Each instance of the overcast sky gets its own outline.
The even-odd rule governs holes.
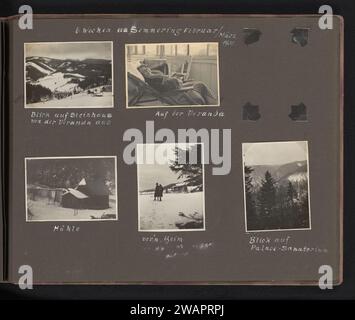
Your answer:
[[[243,153],[245,165],[251,166],[256,165],[280,165],[296,161],[302,161],[307,160],[307,141],[292,141],[290,142],[276,142],[254,143],[243,143]]]
[[[66,59],[81,60],[89,58],[94,59],[101,59],[112,60],[111,54],[111,50],[112,44],[111,42],[64,42],[58,43],[52,42],[54,43],[28,43],[25,45],[26,53],[26,57],[36,56],[43,57],[53,58],[58,59]]]
[[[169,184],[183,181],[183,179],[179,180],[177,175],[170,169],[168,165],[150,165],[144,164],[139,166],[138,170],[139,174],[139,191],[142,191],[155,188],[155,185],[157,182],[165,186]]]
[[[169,184],[183,181],[183,179],[178,179],[178,174],[174,173],[169,167],[170,162],[175,160],[175,155],[174,151],[176,146],[182,149],[186,149],[187,145],[185,144],[174,144],[164,143],[162,144],[138,144],[137,147],[138,165],[139,183],[139,191],[141,191],[154,188],[157,182],[164,186]]]

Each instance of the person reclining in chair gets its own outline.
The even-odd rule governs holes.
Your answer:
[[[185,93],[198,105],[217,105],[217,100],[212,92],[203,82],[199,81],[189,80],[184,82],[177,76],[169,76],[158,70],[152,70],[147,64],[144,59],[136,69],[141,73],[145,80],[151,87],[160,92],[165,92],[173,90],[186,88],[191,87],[192,88]]]

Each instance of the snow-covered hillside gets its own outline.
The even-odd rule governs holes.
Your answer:
[[[297,182],[306,181],[307,179],[307,173],[305,172],[297,172],[299,173],[295,173],[288,176],[287,179],[292,182]]]
[[[265,173],[268,170],[276,182],[285,183],[289,181],[294,182],[299,182],[303,180],[307,180],[307,161],[296,161],[282,165],[260,165],[252,166],[253,171],[251,175],[253,184],[255,187],[260,186],[263,179],[264,179]]]
[[[66,59],[68,60],[53,59],[44,57],[28,57],[26,60],[26,105],[30,107],[60,107],[73,106],[77,107],[94,106],[99,106],[108,107],[112,106],[112,91],[111,84],[112,78],[111,61],[102,59],[87,59],[82,61]],[[98,89],[103,94],[101,96],[91,94],[93,91],[98,92]]]
[[[67,77],[66,77],[64,73],[60,72],[55,72],[39,79],[36,83],[44,87],[49,89],[54,92],[54,91],[63,92],[73,91],[74,89],[78,87],[78,83],[73,83],[71,82],[73,78]]]
[[[51,74],[50,73],[55,71],[54,69],[47,66],[47,68],[42,67],[39,63],[35,63],[35,62],[30,61],[26,63],[26,69],[29,69],[27,68],[32,67],[36,69],[45,75]]]

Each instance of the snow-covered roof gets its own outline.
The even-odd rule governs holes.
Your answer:
[[[179,182],[181,183],[176,183],[174,187],[186,186],[186,182]]]

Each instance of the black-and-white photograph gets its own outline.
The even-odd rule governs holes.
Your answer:
[[[253,231],[302,230],[311,229],[309,184],[308,147],[307,141],[288,141],[284,142],[268,142],[246,143],[242,144],[244,175],[244,200],[246,227],[246,232]]]
[[[116,157],[112,156],[104,156],[100,157],[91,157],[25,158],[26,184],[26,221],[87,221],[110,220],[117,220],[118,211],[116,190],[117,186]]]
[[[25,85],[25,108],[113,108],[113,56],[112,54],[113,46],[111,41],[91,42],[48,42],[24,43]]]
[[[179,107],[188,106],[220,106],[219,89],[219,68],[218,45],[217,41],[209,43],[174,43],[152,44],[126,44],[126,95],[127,107],[132,108],[164,107],[169,106]]]
[[[137,144],[137,149],[138,201],[139,231],[198,231],[205,230],[204,184],[203,145],[199,143],[176,144],[168,143],[162,144]]]

